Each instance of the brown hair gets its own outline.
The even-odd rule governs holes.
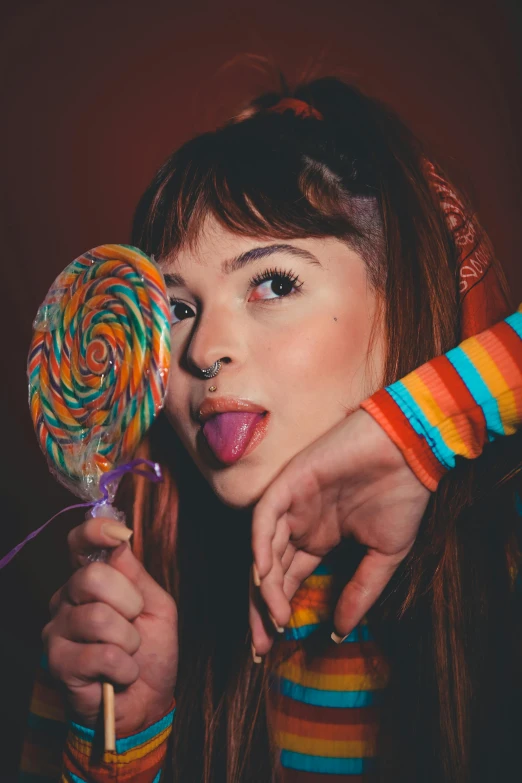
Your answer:
[[[249,236],[283,238],[334,236],[351,243],[366,260],[370,282],[383,296],[387,348],[383,384],[390,383],[457,344],[459,333],[455,249],[424,175],[420,145],[389,110],[338,79],[320,79],[295,89],[292,96],[311,104],[325,119],[267,112],[283,95],[266,93],[224,127],[191,140],[169,158],[142,197],[135,216],[132,242],[157,259],[195,239],[209,213],[231,230]],[[513,488],[520,456],[520,439],[516,436],[488,446],[476,464],[463,463],[444,478],[427,509],[416,545],[368,619],[390,660],[392,673],[382,725],[380,781],[470,781],[498,779],[514,758],[519,721],[522,649],[509,568],[517,561]],[[158,487],[135,477],[127,487],[134,514],[134,548],[152,575],[178,600],[180,660],[177,690],[177,713],[169,775],[171,780],[238,783],[266,783],[279,779],[277,752],[266,716],[270,655],[261,667],[251,663],[247,614],[250,538],[248,514],[223,507],[197,472],[164,418],[160,416],[140,452],[162,463],[167,481]]]

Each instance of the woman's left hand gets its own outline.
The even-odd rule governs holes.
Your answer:
[[[284,626],[291,617],[290,600],[304,580],[313,572],[324,556],[340,543],[343,538],[352,537],[367,548],[367,552],[338,600],[334,616],[334,624],[338,635],[343,638],[356,626],[377,599],[413,545],[430,493],[417,478],[396,446],[369,414],[360,408],[292,459],[268,488],[256,506],[253,517],[252,542],[254,561],[260,581],[259,592],[252,586],[250,606],[250,621],[254,650],[263,656],[273,644],[273,633],[268,632],[262,619],[263,608],[258,598],[263,598],[275,625]]]

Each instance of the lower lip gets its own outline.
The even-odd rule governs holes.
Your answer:
[[[243,458],[249,455],[260,443],[264,439],[268,427],[270,414],[266,412],[262,419],[256,424],[249,442],[241,458]]]

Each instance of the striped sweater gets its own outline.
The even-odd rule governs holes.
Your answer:
[[[306,656],[297,642],[316,632],[330,630],[335,598],[332,594],[333,580],[327,557],[296,593],[292,601],[292,616],[279,645],[290,652],[280,655],[272,673],[271,699],[268,710],[280,751],[286,782],[330,783],[334,780],[362,783],[374,763],[379,720],[379,708],[388,679],[388,665],[363,619],[341,645],[327,644],[320,656]],[[401,380],[373,395],[362,404],[396,443],[421,481],[433,491],[444,473],[453,467],[457,457],[472,458],[478,456],[486,443],[499,436],[513,433],[522,420],[522,304],[516,313],[494,327],[467,340],[445,355],[429,362]],[[159,721],[138,734],[117,738],[116,751],[103,754],[94,731],[67,720],[62,691],[46,670],[45,657],[35,681],[20,769],[19,783],[74,783],[112,781],[139,783],[160,783],[175,711],[175,703]]]

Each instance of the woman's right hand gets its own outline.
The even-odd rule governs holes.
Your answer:
[[[123,528],[122,524],[109,519],[92,518],[70,531],[68,538],[74,572],[68,582],[55,593],[50,602],[51,621],[43,628],[42,637],[48,658],[50,674],[65,685],[74,721],[94,729],[101,711],[102,680],[113,683],[115,692],[115,727],[117,736],[138,732],[159,719],[167,710],[172,700],[177,675],[178,657],[177,608],[173,598],[157,584],[133,554],[128,543],[122,543],[101,531],[104,524]],[[112,549],[108,562],[89,562],[87,556],[98,548]]]

